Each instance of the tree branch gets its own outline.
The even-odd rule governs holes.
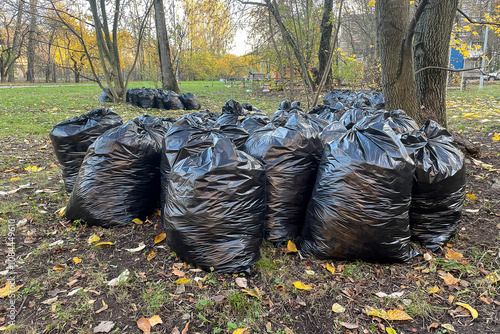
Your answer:
[[[500,23],[498,23],[487,21],[476,21],[476,22],[472,20],[469,16],[460,9],[457,8],[457,11],[467,20],[471,23],[474,24],[478,24],[491,25],[500,26]]]
[[[451,72],[462,72],[475,70],[479,69],[481,73],[481,74],[485,75],[485,73],[481,70],[483,67],[483,66],[473,67],[475,68],[459,69],[453,69],[435,66],[428,66],[415,71],[415,75],[425,70],[430,69],[437,69],[446,71]],[[488,67],[486,66],[484,66],[484,68]]]

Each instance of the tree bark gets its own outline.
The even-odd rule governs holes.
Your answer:
[[[170,48],[165,19],[163,0],[154,0],[155,21],[158,43],[158,48],[162,80],[162,87],[163,89],[175,91],[176,93],[180,93],[180,90],[172,66]]]
[[[394,0],[377,0],[376,4],[379,15],[377,25],[377,32],[380,48],[382,75],[382,88],[386,106],[388,110],[398,109],[402,109],[419,124],[423,123],[423,119],[421,115],[416,93],[416,85],[414,73],[413,56],[413,51],[410,43],[408,48],[407,46],[409,41],[406,40],[408,27],[410,22],[410,5],[409,1]]]
[[[425,67],[432,66],[448,68],[448,54],[451,32],[458,4],[458,0],[433,0],[425,7],[424,11],[417,24],[415,31],[414,46],[415,71]],[[433,119],[441,125],[447,128],[446,105],[446,84],[447,72],[439,69],[428,69],[416,74],[417,96],[424,119]]]
[[[333,0],[324,0],[323,14],[320,28],[321,36],[318,54],[319,70],[319,74],[316,79],[316,85],[319,85],[324,72],[328,70],[328,75],[325,84],[327,85],[331,83],[331,68],[327,68],[327,64],[331,47],[331,38],[333,27]]]
[[[30,20],[28,37],[27,54],[27,70],[26,77],[27,81],[33,83],[35,79],[35,72],[34,68],[35,62],[35,44],[36,24],[36,20],[37,14],[36,12],[37,0],[30,0]]]

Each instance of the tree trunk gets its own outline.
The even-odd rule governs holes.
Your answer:
[[[176,93],[180,93],[180,92],[172,66],[170,48],[165,20],[165,15],[163,3],[163,0],[154,0],[155,21],[158,43],[159,58],[160,62],[162,81],[162,87],[163,89],[175,91]]]
[[[324,6],[322,20],[320,28],[321,32],[321,36],[318,54],[319,70],[319,74],[316,78],[316,85],[319,85],[324,72],[328,70],[328,75],[325,84],[328,85],[331,83],[331,68],[326,69],[329,56],[331,45],[331,38],[333,27],[333,0],[324,0]]]
[[[30,0],[30,20],[28,37],[27,54],[27,73],[26,77],[27,81],[33,83],[35,80],[35,72],[34,68],[35,58],[35,48],[36,18],[37,14],[36,12],[37,0]]]
[[[416,85],[414,73],[413,58],[413,51],[411,45],[411,41],[406,41],[407,32],[410,21],[410,2],[398,0],[377,0],[376,4],[379,15],[377,31],[380,48],[382,75],[382,87],[387,110],[402,109],[418,123],[420,124],[424,121],[420,113],[416,92]]]
[[[434,0],[429,3],[425,8],[416,26],[414,41],[414,45],[415,71],[430,66],[436,66],[446,68],[448,67],[448,54],[451,32],[458,4],[458,0],[442,0],[438,1]],[[429,118],[434,120],[444,127],[447,127],[446,108],[446,84],[447,72],[439,69],[428,69],[416,74],[417,96],[419,103],[422,107],[422,112],[424,120]]]

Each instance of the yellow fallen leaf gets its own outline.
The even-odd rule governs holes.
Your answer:
[[[438,293],[440,290],[440,288],[436,286],[433,287],[428,290],[429,294],[431,294]]]
[[[379,310],[369,306],[366,306],[365,308],[365,312],[367,315],[377,317],[383,319],[388,319],[388,315],[386,311],[384,310]]]
[[[390,327],[386,327],[386,332],[389,334],[397,334],[397,333],[394,329]]]
[[[466,197],[470,199],[474,200],[478,199],[476,198],[478,197],[472,194],[467,193],[466,196]]]
[[[76,257],[75,257],[72,259],[75,264],[81,263],[82,261],[80,258]]]
[[[312,270],[307,270],[304,272],[308,275],[315,275],[315,272]]]
[[[65,269],[66,267],[66,265],[64,264],[58,264],[52,268],[54,269],[52,270],[60,271]]]
[[[495,133],[493,137],[492,138],[493,141],[500,141],[500,137],[499,133]]]
[[[93,235],[89,237],[88,242],[90,244],[91,244],[100,240],[100,237],[95,234],[93,234]]]
[[[307,290],[312,289],[312,287],[303,283],[299,281],[295,281],[294,283],[293,281],[293,285],[298,289],[303,290]]]
[[[157,209],[156,211],[157,215],[161,217],[161,210]]]
[[[162,233],[161,233],[155,236],[154,243],[156,244],[162,241],[166,238],[166,233],[164,232]]]
[[[6,326],[2,326],[0,327],[0,331],[2,331],[7,330],[11,327],[15,325],[10,324]]]
[[[163,322],[159,315],[154,315],[154,316],[148,319],[151,326],[152,327],[153,327],[157,324],[159,324],[163,323]]]
[[[242,292],[256,298],[261,299],[264,295],[264,293],[257,287],[253,288],[255,289],[241,289]]]
[[[446,273],[446,274],[441,275],[441,277],[444,281],[446,285],[456,285],[460,280],[456,278],[451,274],[450,273]]]
[[[376,1],[377,0],[370,0],[368,4],[368,6],[373,7],[375,5]]]
[[[4,298],[8,296],[10,292],[10,289],[11,285],[10,281],[7,281],[6,285],[2,288],[0,290],[0,298]]]
[[[115,244],[112,242],[101,242],[96,244],[95,243],[94,247],[107,246],[112,246]]]
[[[156,257],[156,252],[152,251],[147,257],[147,260],[150,261],[155,257]]]
[[[478,316],[478,312],[468,304],[459,302],[456,302],[455,304],[464,308],[468,310],[471,314],[473,319],[476,319]]]
[[[143,317],[137,321],[137,325],[139,329],[140,329],[145,333],[150,333],[151,329],[151,325],[148,319],[144,317]]]
[[[189,278],[181,278],[177,279],[174,283],[179,284],[185,284],[190,282],[192,280]]]
[[[463,254],[455,251],[452,249],[448,249],[447,254],[446,252],[445,256],[447,259],[456,260],[458,261],[462,259],[463,258]]]
[[[386,312],[388,316],[387,320],[394,321],[399,320],[397,321],[412,320],[412,319],[408,314],[401,310],[390,310]]]
[[[333,274],[335,274],[335,267],[330,265],[328,262],[326,265],[326,269],[329,271]]]
[[[144,223],[143,222],[141,219],[137,218],[133,219],[132,222],[134,222],[134,223],[139,225]]]
[[[18,177],[14,177],[12,178],[8,181],[13,182],[18,181],[22,178]]]
[[[290,240],[289,240],[287,245],[287,249],[289,253],[298,252],[296,245]]]
[[[244,334],[247,330],[247,328],[237,328],[239,329],[235,329],[232,333],[233,334]]]
[[[66,212],[66,207],[63,207],[59,209],[54,213],[62,217],[65,216]]]
[[[450,324],[441,324],[441,326],[449,331],[456,332],[455,328]]]
[[[345,308],[339,304],[338,303],[334,303],[332,306],[332,311],[336,313],[341,313],[345,312]]]
[[[483,279],[484,282],[495,284],[499,282],[500,280],[500,274],[496,272],[492,272]]]

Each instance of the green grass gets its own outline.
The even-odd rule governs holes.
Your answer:
[[[155,116],[178,116],[186,111],[147,110],[124,103],[114,104],[109,103],[101,104],[97,100],[101,90],[97,85],[81,84],[82,85],[55,87],[42,87],[34,86],[23,88],[4,88],[0,89],[0,138],[12,135],[47,137],[53,125],[59,122],[87,112],[97,107],[110,107],[126,120],[136,117],[144,113],[148,113]],[[209,109],[215,112],[220,112],[224,102],[231,98],[240,102],[247,102],[258,108],[270,113],[274,112],[283,98],[281,94],[272,93],[270,97],[263,99],[254,94],[262,90],[256,86],[249,92],[245,91],[251,87],[227,87],[221,82],[198,81],[196,82],[180,82],[181,92],[192,92],[197,96],[201,104],[202,109]],[[131,82],[129,88],[140,87],[154,87],[153,82]]]

